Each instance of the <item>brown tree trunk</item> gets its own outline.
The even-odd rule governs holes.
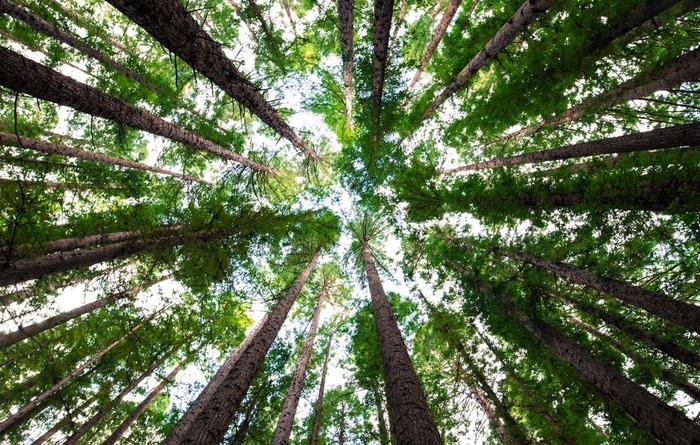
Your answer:
[[[659,129],[622,136],[564,146],[552,149],[499,158],[443,170],[441,174],[449,174],[467,171],[475,171],[484,169],[551,161],[591,156],[603,154],[626,153],[640,151],[656,150],[700,144],[700,122]]]
[[[312,426],[312,430],[309,442],[309,445],[317,445],[321,422],[326,376],[329,362],[333,335],[331,331],[328,337],[323,367],[321,377],[317,399],[314,408],[314,418]]]
[[[296,369],[293,376],[292,381],[275,429],[271,442],[272,445],[286,445],[289,441],[298,404],[302,391],[307,369],[311,356],[320,318],[320,316],[327,290],[325,284],[318,293],[317,302],[307,336],[303,345],[302,352]]]
[[[199,150],[203,150],[234,161],[256,170],[276,175],[276,170],[253,161],[239,154],[229,150],[194,133],[177,126],[161,118],[118,99],[105,94],[92,87],[85,85],[3,47],[0,47],[0,58],[3,62],[0,66],[0,84],[19,92],[29,94],[37,98],[53,102],[98,117],[106,118],[125,125],[179,142]]]
[[[646,97],[658,91],[669,90],[680,84],[700,79],[700,49],[696,49],[667,62],[651,73],[643,73],[621,84],[614,88],[587,99],[572,107],[562,114],[551,119],[541,121],[536,124],[502,136],[492,141],[488,145],[512,139],[519,139],[533,134],[545,127],[552,128],[573,122],[587,113],[608,109],[616,105],[623,104],[630,101]]]
[[[353,115],[353,61],[354,53],[353,48],[354,26],[354,0],[338,0],[337,2],[339,27],[341,44],[341,53],[343,65],[343,75],[344,89],[345,107],[347,127],[351,130],[354,126]]]
[[[51,387],[33,399],[0,423],[0,435],[16,424],[24,420],[26,416],[47,399],[53,395],[58,391],[67,383],[82,373],[86,369],[106,354],[143,325],[143,323],[139,323],[126,334],[122,336],[98,353],[72,371],[72,372],[57,382]]]
[[[209,183],[205,180],[188,175],[120,158],[92,152],[77,148],[54,144],[36,139],[18,136],[10,133],[0,132],[0,145],[19,147],[33,150],[48,154],[56,154],[73,158],[102,163],[161,174],[184,180],[206,183]]]
[[[373,55],[373,69],[372,94],[377,119],[381,111],[382,99],[382,93],[384,84],[387,58],[388,56],[388,48],[393,10],[393,0],[375,0],[374,3],[373,46],[374,50]]]
[[[364,239],[361,246],[372,303],[374,318],[380,345],[386,388],[387,401],[391,408],[395,422],[396,436],[399,445],[416,444],[426,445],[443,443],[430,412],[421,386],[410,359],[395,318],[390,307],[376,268],[369,245]]]
[[[421,59],[420,64],[407,89],[409,93],[413,90],[423,72],[424,72],[446,32],[462,2],[462,0],[449,0],[445,11]],[[474,0],[474,6],[478,0]]]
[[[622,281],[596,275],[589,271],[566,263],[555,262],[520,252],[514,252],[498,251],[504,255],[510,258],[540,267],[562,277],[608,294],[624,302],[645,310],[660,317],[670,320],[696,332],[700,333],[700,307],[671,298],[664,294],[647,290]]]
[[[454,78],[422,114],[421,120],[427,119],[450,97],[461,88],[482,68],[493,59],[540,15],[557,2],[557,0],[526,0],[516,12],[485,46]]]
[[[301,139],[279,115],[272,105],[268,103],[258,89],[238,71],[233,61],[227,58],[220,46],[203,30],[186,10],[183,4],[177,0],[108,0],[111,4],[152,35],[156,40],[209,79],[231,97],[248,109],[298,149],[313,159],[320,159],[320,155],[306,144]],[[165,16],[169,20],[162,20]]]
[[[164,94],[163,90],[140,74],[117,62],[106,55],[85,44],[68,33],[60,29],[24,8],[14,4],[7,0],[0,0],[0,11],[5,13],[18,20],[22,21],[36,30],[54,38],[97,60],[107,67],[124,75],[128,78],[140,83],[146,86],[150,89],[161,94]]]
[[[186,366],[187,358],[177,366],[158,384],[140,403],[128,416],[112,434],[103,443],[103,445],[114,445],[130,427],[134,422],[147,408],[150,404],[163,390],[168,384],[172,382],[179,372]]]
[[[72,421],[72,417],[69,412],[68,415],[58,422],[41,436],[34,441],[33,441],[31,445],[41,445],[45,443],[59,431],[69,425]],[[98,399],[99,393],[97,393],[83,403],[73,411],[77,413],[80,413],[88,407]]]
[[[168,445],[179,444],[216,445],[221,442],[252,381],[262,364],[267,353],[278,333],[290,309],[315,265],[320,255],[320,250],[317,250],[307,265],[268,314],[263,325],[258,329],[227,374],[216,374],[222,380],[209,382],[217,390],[210,392],[208,400],[202,401],[204,406],[199,412],[186,431],[174,429],[163,443]]]
[[[27,326],[20,326],[18,330],[6,334],[0,335],[0,350],[4,349],[16,343],[67,322],[73,319],[92,312],[113,302],[136,295],[142,290],[150,287],[171,277],[164,277],[160,279],[144,286],[137,286],[125,291],[113,294],[107,297],[97,300],[74,309],[63,312],[57,315]]]
[[[374,387],[374,399],[377,412],[377,419],[380,445],[390,445],[390,441],[389,430],[387,427],[385,410],[382,401],[382,397],[378,387],[379,385],[377,382],[377,386]]]
[[[618,403],[630,416],[660,442],[675,445],[688,445],[700,443],[700,426],[653,395],[590,352],[542,321],[532,319],[522,313],[510,299],[503,295],[497,295],[507,313],[516,319],[531,333],[550,348],[554,353],[573,367],[594,387],[608,398]]]
[[[293,20],[292,12],[290,7],[289,0],[283,0],[283,5],[287,16],[290,22],[292,29],[295,38],[298,38],[298,36],[294,19]]]
[[[408,7],[408,0],[400,0],[399,7],[396,19],[394,22],[394,27],[390,37],[389,50],[397,38],[400,27],[406,15]]]

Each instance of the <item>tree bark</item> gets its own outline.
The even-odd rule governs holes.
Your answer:
[[[482,68],[493,59],[537,18],[555,4],[558,0],[526,0],[516,12],[485,46],[454,78],[422,114],[421,121],[425,120],[429,117],[450,97],[461,88]]]
[[[407,89],[409,93],[413,90],[418,81],[428,65],[460,6],[463,0],[449,0],[444,13],[421,59],[419,66],[410,83]],[[478,0],[474,0],[474,5],[475,5]]]
[[[677,300],[659,292],[650,291],[618,280],[596,275],[589,271],[566,263],[555,262],[520,252],[498,251],[504,256],[542,268],[562,277],[608,294],[624,302],[645,310],[653,314],[679,324],[700,334],[700,307]]]
[[[47,399],[53,395],[58,391],[67,383],[82,373],[86,369],[106,354],[143,325],[143,323],[139,323],[126,334],[122,336],[67,375],[41,394],[33,399],[0,423],[0,435],[19,422],[24,420],[26,416]]]
[[[0,57],[4,62],[0,67],[0,84],[19,92],[29,94],[37,98],[53,102],[98,117],[106,118],[125,125],[179,142],[199,150],[206,151],[242,164],[255,170],[271,174],[277,174],[276,170],[258,163],[225,148],[194,133],[177,126],[161,118],[116,98],[105,94],[92,87],[85,85],[3,47],[0,47]]]
[[[521,312],[509,298],[502,294],[497,296],[507,313],[516,319],[531,333],[551,349],[555,354],[568,363],[581,374],[581,376],[606,397],[618,403],[630,416],[660,442],[675,445],[688,445],[700,443],[700,426],[653,395],[590,352],[542,321],[532,319]]]
[[[289,441],[298,404],[302,391],[308,365],[312,353],[321,313],[322,308],[326,295],[327,289],[325,284],[319,292],[315,309],[306,339],[303,345],[302,352],[280,415],[271,441],[271,445],[287,445]]]
[[[374,0],[373,49],[373,67],[372,96],[376,114],[378,118],[381,111],[382,101],[382,94],[385,78],[386,64],[388,56],[388,48],[393,10],[393,0]]]
[[[377,412],[377,419],[379,435],[379,439],[380,445],[390,445],[390,441],[389,430],[387,427],[385,411],[383,406],[381,394],[378,387],[380,383],[376,383],[378,384],[374,388],[374,399]]]
[[[257,330],[227,374],[217,374],[222,380],[209,382],[216,390],[211,392],[209,399],[203,402],[204,406],[199,412],[186,431],[174,429],[163,443],[168,445],[179,444],[216,445],[220,443],[224,436],[235,413],[238,409],[255,375],[261,366],[267,353],[278,333],[290,309],[315,265],[320,255],[320,249],[315,252],[307,265],[268,314],[264,324]]]
[[[353,64],[354,50],[353,46],[354,28],[354,0],[337,0],[338,16],[341,46],[341,54],[343,65],[342,71],[343,75],[344,89],[345,107],[347,127],[351,130],[354,126],[353,115]]]
[[[314,418],[312,426],[312,430],[310,438],[309,445],[317,445],[321,422],[326,377],[330,355],[333,335],[332,331],[329,335],[327,342],[325,355],[317,399],[314,408]]]
[[[362,251],[380,347],[386,385],[387,400],[391,408],[395,422],[396,438],[399,445],[416,444],[426,445],[443,443],[430,412],[421,386],[410,359],[395,318],[390,307],[376,268],[369,245],[366,240],[362,240]]]
[[[69,411],[68,415],[58,422],[41,436],[34,441],[33,441],[31,445],[41,445],[45,443],[59,431],[65,427],[72,422],[72,417]],[[76,408],[74,412],[80,413],[88,407],[98,399],[99,393],[97,393]]]
[[[140,403],[128,416],[112,434],[103,443],[103,445],[114,445],[123,435],[140,415],[147,409],[150,404],[163,390],[168,384],[172,382],[180,371],[186,366],[187,360],[184,360],[169,373]]]
[[[700,123],[689,123],[691,124],[680,125],[622,136],[564,146],[552,149],[499,158],[443,170],[441,174],[449,174],[467,171],[476,171],[485,169],[575,158],[605,154],[624,153],[672,148],[681,146],[700,145]]]
[[[0,335],[0,350],[4,349],[27,338],[32,337],[38,334],[86,314],[90,313],[115,301],[134,296],[144,289],[146,289],[162,281],[169,279],[169,277],[165,277],[144,286],[137,286],[125,291],[113,294],[107,297],[97,300],[74,309],[63,312],[57,315],[27,326],[19,326],[18,330],[6,334]]]
[[[156,173],[180,179],[202,183],[210,184],[208,181],[188,175],[132,161],[125,159],[88,151],[77,148],[54,144],[36,139],[21,137],[10,133],[0,132],[0,145],[26,148],[48,154],[55,154],[83,160],[107,164]]]
[[[542,120],[536,124],[524,128],[515,132],[504,135],[492,141],[488,145],[512,139],[518,139],[529,136],[544,128],[553,128],[573,122],[588,113],[608,109],[616,105],[623,104],[630,101],[646,97],[658,91],[669,90],[680,84],[700,79],[700,49],[696,49],[663,64],[653,72],[641,74],[621,84],[614,88],[587,99],[573,106],[560,115],[548,120]]]
[[[313,159],[321,159],[320,155],[303,142],[253,84],[240,73],[233,62],[227,58],[220,45],[211,38],[197,23],[178,0],[108,0],[111,4],[148,32],[159,42],[183,60],[194,69],[200,72],[230,96],[249,110],[298,149]],[[165,16],[169,20],[162,20]]]

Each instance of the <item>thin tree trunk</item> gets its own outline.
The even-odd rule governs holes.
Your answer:
[[[98,153],[88,151],[77,148],[54,144],[36,139],[21,137],[10,133],[0,132],[0,145],[11,146],[26,148],[48,154],[56,154],[73,158],[102,163],[134,169],[152,172],[180,179],[209,184],[209,182],[199,178],[161,168]]]
[[[261,366],[270,347],[277,335],[290,309],[315,265],[320,255],[320,248],[315,253],[305,268],[271,310],[266,318],[264,323],[249,342],[227,374],[216,375],[223,378],[219,381],[211,380],[210,385],[216,389],[209,394],[208,400],[202,402],[204,408],[198,408],[199,412],[186,431],[175,428],[163,443],[168,445],[179,444],[216,445],[221,442],[253,379]]]
[[[389,431],[387,427],[385,411],[383,406],[381,394],[378,388],[378,382],[374,389],[374,396],[375,404],[377,412],[377,418],[379,434],[379,440],[381,445],[390,445],[390,440]]]
[[[107,244],[137,239],[143,234],[137,231],[122,231],[95,235],[89,235],[48,241],[40,243],[30,243],[13,246],[9,252],[4,252],[4,256],[13,260],[17,260],[21,258],[36,257],[53,253],[70,251],[76,249],[81,249],[96,245]]]
[[[354,50],[353,46],[354,28],[354,0],[338,0],[337,2],[339,27],[341,44],[341,54],[343,65],[344,96],[347,128],[351,129],[354,127],[353,114],[353,64]]]
[[[98,353],[79,366],[69,374],[60,380],[51,387],[38,396],[33,399],[0,423],[0,435],[19,422],[24,420],[27,415],[47,399],[53,395],[58,391],[67,383],[82,373],[86,369],[106,354],[143,325],[143,323],[139,323],[126,334],[122,336]]]
[[[674,322],[696,332],[700,333],[700,307],[672,298],[659,292],[650,291],[618,280],[596,275],[589,271],[566,263],[555,262],[521,252],[498,251],[503,255],[544,269],[570,280],[608,294],[624,302],[645,310],[658,316]]]
[[[428,65],[460,6],[463,0],[449,0],[445,11],[421,59],[420,64],[407,89],[409,93],[413,90],[418,81]],[[478,1],[479,0],[473,0],[472,10]]]
[[[344,402],[341,402],[340,407],[340,416],[338,428],[338,445],[344,445],[345,443],[345,415]]]
[[[555,4],[558,0],[526,0],[516,12],[485,46],[454,78],[422,114],[421,121],[425,120],[429,117],[450,97],[461,88],[482,68],[493,59],[537,18]]]
[[[250,402],[250,403],[246,410],[244,419],[238,426],[234,435],[231,439],[228,445],[243,445],[249,430],[250,426],[254,419],[257,415],[257,400],[255,399]]]
[[[255,86],[239,72],[234,63],[228,59],[221,48],[197,23],[178,0],[144,0],[140,1],[124,0],[108,0],[111,4],[144,29],[163,45],[209,79],[231,97],[248,109],[298,149],[313,159],[320,159],[320,155],[304,143],[301,139],[281,117]],[[162,20],[165,16],[169,20]]]
[[[467,171],[476,171],[485,169],[575,158],[604,154],[625,153],[641,151],[656,150],[700,144],[700,123],[689,123],[691,124],[680,125],[622,136],[564,146],[552,149],[510,156],[442,170],[441,174],[449,174]]]
[[[373,55],[373,71],[372,94],[377,120],[381,111],[382,97],[388,53],[388,48],[393,10],[393,0],[375,0],[374,3],[373,46],[374,50]]]
[[[643,73],[621,84],[614,88],[587,99],[572,107],[560,115],[548,120],[543,120],[535,124],[512,133],[504,135],[488,143],[490,145],[512,139],[518,139],[529,136],[544,128],[553,128],[573,122],[586,114],[608,109],[616,105],[623,104],[630,101],[646,97],[658,91],[669,90],[680,84],[700,79],[700,49],[696,49],[667,62],[651,73]]]
[[[288,18],[292,27],[293,35],[294,33],[295,38],[298,38],[298,36],[294,19],[293,20],[292,12],[290,7],[289,0],[283,0],[283,5]]]
[[[542,321],[532,319],[522,313],[510,299],[501,294],[497,296],[508,314],[516,319],[531,333],[551,349],[554,353],[573,367],[595,388],[608,398],[618,403],[630,416],[660,442],[675,445],[688,445],[700,443],[700,426],[653,395],[590,352]]]
[[[105,66],[124,75],[128,78],[140,83],[146,86],[150,89],[161,94],[165,94],[162,89],[141,75],[112,59],[106,55],[85,44],[68,33],[58,28],[52,24],[35,15],[31,11],[14,4],[7,0],[0,0],[0,12],[3,12],[18,20],[22,21],[36,30],[64,43],[71,47],[92,57],[100,62]]]
[[[31,445],[41,445],[45,443],[59,431],[64,428],[72,422],[72,417],[69,411],[68,415],[58,422],[41,436],[34,441],[33,441]],[[74,412],[80,413],[88,407],[98,399],[99,393],[97,393],[87,400],[82,404],[75,409]]]
[[[171,278],[167,276],[144,286],[137,286],[125,291],[113,294],[107,297],[92,302],[71,310],[66,311],[54,316],[28,326],[20,326],[18,330],[6,334],[0,335],[0,350],[4,349],[27,338],[32,337],[47,330],[54,328],[73,319],[92,312],[109,304],[122,299],[134,296],[143,290],[153,286],[158,283]]]
[[[319,388],[317,399],[314,408],[314,418],[312,426],[312,430],[310,438],[309,445],[317,445],[321,422],[326,377],[327,373],[330,356],[333,333],[330,331],[327,342],[325,355]]]
[[[394,22],[394,26],[393,30],[391,34],[389,48],[393,45],[397,38],[400,27],[406,15],[408,7],[408,0],[400,0],[399,4],[399,8],[396,19]]]
[[[122,124],[185,144],[199,150],[203,150],[234,161],[258,171],[275,174],[276,170],[253,161],[237,153],[231,151],[194,133],[177,126],[161,118],[118,99],[105,94],[92,87],[85,85],[3,47],[0,47],[0,57],[4,62],[0,67],[0,84],[19,92],[26,93],[43,100],[47,100],[98,117],[109,119]]]
[[[362,240],[362,251],[380,347],[386,385],[387,400],[391,408],[395,422],[396,436],[399,445],[414,444],[428,445],[443,443],[430,412],[421,386],[410,359],[395,318],[390,307],[376,268],[369,245],[365,240]]]
[[[271,445],[286,445],[289,441],[298,404],[302,391],[308,365],[312,353],[321,313],[322,308],[326,295],[327,289],[325,284],[318,293],[317,302],[307,336],[303,345],[302,352],[297,367],[295,371],[271,441]]]
[[[166,386],[174,380],[177,375],[186,365],[188,359],[185,359],[168,374],[141,402],[128,416],[112,434],[103,443],[103,445],[114,445],[123,435],[140,415],[147,409],[150,404],[163,390]]]

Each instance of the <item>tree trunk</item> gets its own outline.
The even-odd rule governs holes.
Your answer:
[[[74,309],[63,312],[57,315],[27,326],[20,326],[18,330],[6,334],[0,335],[0,350],[4,349],[16,343],[67,322],[73,319],[92,312],[113,302],[136,295],[141,291],[170,278],[171,277],[165,277],[144,286],[137,286],[125,291],[113,294],[107,297],[97,300]]]
[[[341,53],[343,65],[343,75],[344,89],[345,107],[347,127],[351,130],[354,126],[353,115],[353,59],[354,55],[353,48],[354,26],[354,0],[338,0],[337,2],[339,27],[341,44]]]
[[[333,333],[330,331],[327,342],[325,355],[317,399],[314,408],[314,415],[311,435],[310,438],[309,445],[317,445],[321,422],[326,377],[327,373],[330,356]]]
[[[298,364],[293,376],[291,384],[275,429],[271,443],[273,445],[287,445],[289,441],[298,404],[302,391],[307,369],[311,356],[320,318],[320,316],[327,290],[325,284],[319,292],[316,306]]]
[[[94,235],[89,235],[55,240],[51,240],[39,243],[30,243],[13,246],[9,252],[3,252],[5,259],[9,257],[11,261],[16,261],[22,258],[28,258],[85,248],[96,245],[103,245],[132,240],[139,238],[143,234],[137,231],[123,231]]]
[[[377,417],[379,436],[380,445],[390,445],[389,429],[387,428],[385,412],[382,401],[382,398],[378,388],[378,383],[374,388],[374,396],[375,404],[377,411]]]
[[[429,117],[450,97],[461,88],[482,68],[493,59],[540,15],[557,2],[557,0],[526,0],[514,14],[485,46],[454,78],[422,114],[421,121],[425,120]]]
[[[0,11],[5,13],[18,20],[22,21],[36,30],[64,43],[77,50],[84,53],[100,62],[105,66],[119,72],[129,78],[146,86],[150,89],[162,95],[164,94],[162,89],[141,75],[112,59],[106,55],[85,44],[68,33],[61,30],[52,24],[35,15],[31,11],[14,4],[7,0],[0,0]]]
[[[143,325],[143,323],[139,323],[126,334],[122,336],[104,349],[79,366],[69,374],[63,378],[41,394],[33,399],[0,423],[0,435],[19,422],[24,420],[27,415],[47,399],[57,392],[67,383],[82,373],[86,369],[106,354]]]
[[[31,149],[37,151],[48,154],[54,154],[95,162],[102,163],[161,174],[184,180],[210,184],[208,181],[188,175],[120,158],[92,152],[77,148],[54,144],[36,139],[21,137],[10,133],[0,132],[0,145],[11,146]]]
[[[656,71],[649,73],[643,73],[621,84],[614,88],[587,99],[572,107],[562,114],[548,120],[542,120],[536,124],[502,136],[492,141],[487,145],[491,145],[511,139],[519,139],[533,134],[545,127],[552,128],[573,122],[585,114],[608,109],[616,105],[623,104],[630,101],[646,97],[658,91],[669,90],[683,83],[697,80],[700,76],[700,49],[696,49],[663,64]]]
[[[239,72],[233,61],[227,58],[219,44],[213,40],[197,23],[178,0],[108,0],[111,4],[144,29],[163,45],[193,68],[204,75],[231,97],[248,109],[298,149],[313,159],[320,159],[320,155],[304,143],[301,139],[281,117],[255,86]],[[165,16],[169,20],[162,20]]]
[[[246,409],[245,416],[243,420],[236,429],[236,432],[227,445],[244,445],[245,440],[251,424],[257,415],[257,400],[253,399],[250,403]]]
[[[251,160],[152,114],[121,100],[105,94],[92,87],[85,85],[3,47],[0,47],[0,59],[5,60],[0,66],[0,84],[19,92],[29,94],[37,98],[53,102],[98,117],[106,118],[125,125],[179,142],[199,150],[203,150],[234,161],[258,171],[276,175],[276,170]]]
[[[283,0],[283,5],[287,16],[290,22],[292,29],[295,38],[298,38],[298,36],[294,19],[293,20],[292,12],[290,7],[289,0]]]
[[[398,445],[415,444],[427,445],[443,443],[430,412],[421,386],[410,359],[395,318],[390,307],[376,268],[369,245],[365,240],[362,240],[362,250],[377,332],[379,340],[386,385],[387,400],[392,410],[395,424]]]
[[[68,415],[58,422],[41,436],[34,441],[33,441],[31,445],[41,445],[45,443],[59,431],[70,424],[73,420],[69,411]],[[99,393],[97,393],[83,403],[74,410],[74,412],[80,413],[88,407],[98,399]]]
[[[622,316],[615,315],[608,312],[591,304],[576,300],[567,296],[563,296],[564,299],[578,309],[582,311],[597,317],[606,323],[615,327],[640,342],[648,345],[661,351],[671,357],[681,362],[700,371],[700,354],[690,351],[660,337],[655,332],[643,329],[634,323],[627,320]]]
[[[520,252],[514,252],[498,251],[503,255],[516,260],[540,267],[562,277],[608,294],[624,302],[645,310],[655,315],[670,320],[700,334],[700,307],[671,298],[664,294],[647,290],[622,281],[596,275],[589,271],[566,263],[555,262]]]
[[[397,38],[400,27],[406,15],[408,7],[408,0],[400,0],[399,4],[399,8],[396,19],[394,22],[394,27],[390,38],[389,49],[392,47]]]
[[[393,10],[393,0],[375,0],[374,3],[373,46],[374,50],[373,55],[373,70],[372,91],[373,101],[377,118],[381,114],[382,97],[388,53],[388,48]]]
[[[103,443],[103,445],[114,445],[130,427],[137,418],[146,410],[149,405],[163,390],[168,384],[172,382],[179,372],[186,366],[187,358],[177,366],[160,382],[158,386],[151,391],[110,436]]]
[[[427,67],[443,37],[452,21],[462,2],[462,0],[449,0],[445,11],[421,59],[420,64],[407,89],[409,93],[413,90],[419,79]],[[478,0],[474,0],[474,6]]]
[[[700,122],[659,129],[622,136],[564,146],[552,149],[499,158],[443,170],[441,174],[449,174],[467,171],[476,171],[484,169],[526,164],[591,156],[603,154],[625,153],[641,151],[656,150],[700,144]]]
[[[340,416],[338,428],[338,440],[337,444],[340,445],[344,445],[345,443],[345,413],[344,404],[345,403],[341,402],[340,407]]]
[[[618,403],[630,416],[660,442],[675,445],[688,445],[700,443],[700,426],[653,395],[590,352],[542,321],[532,319],[522,313],[510,299],[501,293],[498,297],[507,313],[519,321],[531,333],[550,348],[554,353],[573,367],[595,388],[608,398]]]
[[[311,260],[268,314],[263,325],[257,330],[227,374],[216,374],[222,380],[209,382],[211,386],[216,389],[209,394],[208,400],[202,401],[203,407],[199,408],[199,412],[186,430],[174,429],[163,443],[168,445],[179,444],[216,445],[220,443],[223,438],[255,375],[261,366],[270,347],[277,335],[290,309],[315,265],[320,255],[320,248],[314,254]]]

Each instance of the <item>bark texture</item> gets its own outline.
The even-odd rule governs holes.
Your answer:
[[[672,298],[662,293],[651,291],[614,279],[596,275],[589,271],[566,263],[555,262],[539,257],[520,252],[503,252],[504,255],[517,260],[540,267],[572,281],[582,284],[591,288],[608,294],[622,301],[679,324],[700,334],[700,307]]]
[[[317,302],[307,336],[303,345],[302,352],[288,392],[271,441],[271,445],[284,445],[288,444],[291,433],[298,404],[302,391],[308,365],[311,357],[320,319],[320,316],[327,290],[325,286],[319,292]]]
[[[253,379],[278,333],[290,309],[315,265],[320,255],[320,250],[317,250],[310,261],[269,313],[264,323],[251,339],[231,368],[230,372],[226,374],[216,375],[222,378],[220,382],[210,383],[217,387],[199,413],[186,431],[173,431],[163,443],[168,445],[177,444],[216,445],[221,442]]]
[[[341,49],[341,53],[343,65],[342,71],[344,86],[344,95],[347,127],[351,129],[354,127],[353,114],[353,64],[354,50],[353,46],[354,28],[354,0],[337,0],[338,16],[338,25],[340,33]]]
[[[422,115],[421,120],[427,119],[449,98],[460,89],[482,68],[493,59],[540,15],[555,4],[558,0],[526,0],[514,14],[475,57],[470,60],[467,64],[454,78],[428,107]]]
[[[74,80],[5,48],[0,46],[0,58],[3,62],[0,66],[0,84],[19,92],[28,94],[40,99],[50,101],[98,117],[109,119],[122,124],[185,144],[196,149],[203,150],[234,161],[258,171],[275,174],[276,170],[248,159],[215,143],[153,115],[126,102],[103,93],[94,88]]]
[[[182,59],[194,69],[200,72],[231,97],[240,103],[292,144],[298,149],[314,159],[320,159],[320,155],[304,143],[301,139],[283,119],[255,86],[239,72],[233,61],[227,58],[220,45],[209,36],[186,10],[179,0],[108,0],[111,4],[144,29],[165,47]]]
[[[329,335],[327,343],[323,367],[319,386],[319,390],[316,402],[314,406],[314,418],[312,426],[312,430],[309,442],[309,445],[317,445],[321,422],[326,377],[332,343],[332,331]]]
[[[659,129],[622,136],[564,146],[552,149],[505,157],[462,166],[454,168],[442,170],[441,173],[446,174],[525,164],[583,157],[605,154],[624,153],[662,149],[700,144],[700,122]]]
[[[390,307],[376,268],[369,245],[363,241],[362,251],[372,303],[375,322],[379,340],[386,386],[387,401],[391,408],[396,434],[397,443],[401,445],[414,444],[419,445],[441,444],[442,440],[427,405],[424,393],[412,364],[393,313]]]
[[[102,163],[156,173],[180,179],[203,183],[208,183],[202,179],[157,167],[136,162],[125,159],[88,151],[77,148],[54,144],[36,139],[18,136],[10,133],[0,132],[0,145],[20,147],[30,149],[48,154],[55,154],[83,160]]]
[[[590,352],[542,321],[532,319],[522,313],[512,301],[503,295],[498,296],[507,313],[521,322],[526,329],[551,349],[554,353],[573,367],[593,386],[608,398],[618,403],[634,421],[638,423],[660,442],[673,445],[695,445],[700,443],[700,426],[653,395]]]
[[[382,94],[385,78],[386,64],[388,56],[390,31],[393,11],[393,0],[375,0],[374,5],[374,21],[373,30],[374,34],[373,43],[373,68],[372,95],[377,117],[380,113],[382,104]]]

